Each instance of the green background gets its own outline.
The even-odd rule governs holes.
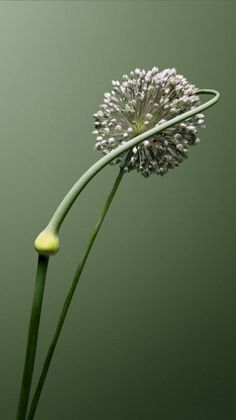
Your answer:
[[[105,92],[110,90],[110,82],[137,67],[148,69],[154,66],[161,68],[174,67],[200,88],[215,88],[222,93],[221,101],[205,113],[207,126],[200,134],[201,143],[190,150],[189,159],[164,177],[153,176],[146,180],[136,172],[125,176],[91,254],[64,328],[35,420],[232,420],[236,419],[235,260],[235,156],[236,150],[235,127],[235,21],[236,3],[228,1],[24,1],[1,1],[0,6],[0,185],[1,196],[0,241],[1,261],[0,270],[1,388],[0,419],[14,420],[22,370],[37,257],[32,245],[36,235],[46,225],[56,206],[70,187],[85,170],[101,156],[94,149],[93,123],[92,114],[96,112]],[[43,309],[36,373],[41,365],[67,289],[90,232],[116,175],[118,168],[109,166],[92,182],[74,206],[61,231],[61,252],[51,259]]]

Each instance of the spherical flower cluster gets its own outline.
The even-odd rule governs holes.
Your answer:
[[[107,154],[115,148],[134,137],[168,120],[197,106],[200,102],[195,85],[189,83],[183,75],[178,75],[174,68],[160,71],[155,67],[148,71],[136,69],[128,75],[123,75],[123,82],[112,81],[112,91],[104,94],[104,101],[99,110],[94,116],[95,120],[95,128],[93,132],[96,136],[96,149],[101,150],[103,154]],[[127,152],[112,162],[123,164],[126,158],[126,170],[135,169],[140,172],[146,177],[153,173],[163,175],[170,169],[179,165],[188,155],[188,145],[194,145],[199,142],[197,131],[199,127],[204,127],[204,114],[198,114],[151,137],[134,147],[127,162],[126,156]]]

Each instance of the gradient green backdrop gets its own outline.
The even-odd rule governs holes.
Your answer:
[[[124,179],[94,247],[83,275],[60,340],[35,420],[232,420],[236,419],[235,260],[235,157],[236,149],[235,126],[235,21],[236,3],[227,1],[1,1],[0,6],[0,180],[1,201],[0,212],[1,284],[0,288],[1,354],[1,389],[0,420],[14,420],[22,369],[37,257],[32,245],[36,234],[45,226],[56,206],[73,183],[100,155],[94,151],[93,116],[112,80],[137,67],[148,69],[155,65],[161,69],[173,66],[199,87],[218,89],[222,95],[221,101],[206,113],[207,128],[201,131],[201,144],[191,149],[189,159],[163,178],[156,176],[145,179],[136,173],[129,174]],[[51,259],[44,303],[36,374],[42,362],[66,292],[90,231],[116,175],[118,169],[111,166],[98,175],[74,206],[61,231],[61,252]]]

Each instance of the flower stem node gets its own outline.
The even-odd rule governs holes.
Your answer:
[[[50,256],[55,254],[58,252],[59,248],[59,238],[57,234],[51,230],[46,228],[38,235],[34,243],[34,246],[36,250],[39,254],[44,255]]]

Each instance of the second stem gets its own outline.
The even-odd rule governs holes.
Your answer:
[[[40,377],[32,400],[27,418],[27,420],[32,420],[34,416],[39,400],[46,378],[53,354],[63,326],[67,313],[79,280],[84,267],[94,242],[101,227],[104,219],[114,197],[116,192],[125,172],[121,168],[110,193],[100,216],[95,227],[92,232],[86,250],[82,259],[76,271],[69,291],[65,300],[61,314],[59,318],[56,330],[52,340],[47,354],[44,363]]]

